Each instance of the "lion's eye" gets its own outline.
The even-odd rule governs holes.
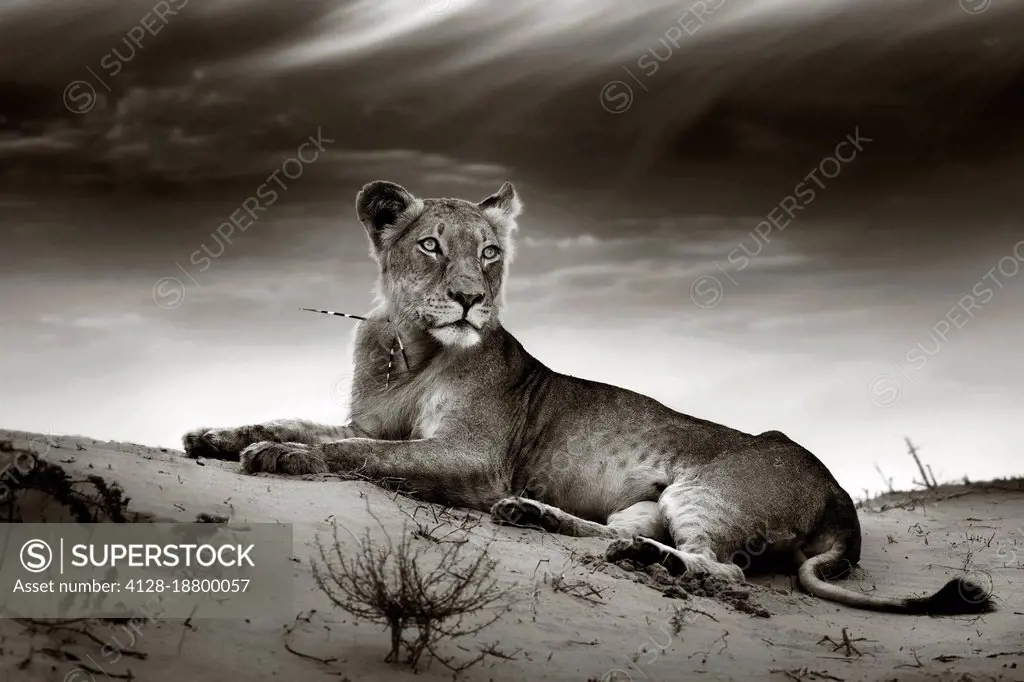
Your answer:
[[[495,246],[491,245],[484,248],[482,254],[483,258],[489,260],[497,258],[500,253],[500,249]]]
[[[419,241],[418,243],[423,250],[429,253],[440,253],[440,245],[437,239],[429,237]]]

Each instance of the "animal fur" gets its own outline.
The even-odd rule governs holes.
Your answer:
[[[861,608],[908,613],[957,614],[990,610],[991,596],[971,583],[955,579],[929,598],[884,597],[843,588],[825,581],[856,566],[861,553],[861,532],[854,503],[817,457],[778,431],[752,435],[675,411],[650,398],[622,388],[556,373],[531,355],[499,322],[521,201],[510,183],[479,203],[456,199],[419,199],[395,183],[379,181],[367,184],[357,196],[357,215],[368,233],[372,256],[379,265],[378,304],[356,331],[350,423],[331,427],[292,419],[236,428],[198,429],[183,438],[188,455],[240,459],[244,471],[296,475],[317,472],[360,472],[372,479],[403,479],[413,494],[425,500],[489,511],[495,521],[572,535],[610,538],[607,559],[664,564],[673,573],[700,572],[742,581],[745,571],[784,562],[797,566],[801,585],[813,595]],[[404,341],[405,358],[385,380],[396,335]]]

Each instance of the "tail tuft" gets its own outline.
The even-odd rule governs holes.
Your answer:
[[[942,589],[930,596],[905,598],[880,596],[865,593],[829,583],[822,579],[821,573],[830,574],[832,568],[841,565],[846,551],[844,541],[835,542],[829,550],[805,560],[799,570],[800,582],[804,589],[816,596],[853,607],[883,612],[923,615],[962,615],[986,613],[995,610],[991,592],[974,581],[961,577],[950,581]]]
[[[962,578],[957,578],[950,581],[936,593],[927,597],[906,599],[907,612],[915,614],[930,615],[958,615],[979,614],[993,611],[995,607],[990,593],[984,588],[975,582]]]

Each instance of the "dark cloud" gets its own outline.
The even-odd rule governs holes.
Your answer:
[[[873,192],[928,175],[950,183],[958,169],[1015,157],[1022,151],[1019,121],[1024,111],[1024,46],[1013,33],[1024,17],[1020,4],[994,2],[984,13],[969,15],[956,2],[853,0],[820,3],[705,0],[706,13],[666,0],[645,3],[643,9],[605,0],[565,3],[452,0],[445,14],[421,0],[257,2],[167,0],[180,11],[155,22],[156,2],[70,1],[60,3],[20,3],[0,9],[5,55],[0,71],[3,126],[0,148],[9,181],[43,184],[78,179],[86,184],[193,185],[255,173],[264,152],[284,150],[321,125],[346,149],[406,149],[510,167],[522,176],[580,188],[596,183],[649,201],[680,185],[703,204],[722,203],[742,183],[745,204],[782,192],[856,128],[876,141],[861,167],[849,173],[836,193]],[[98,102],[86,115],[69,112],[63,100],[64,88],[77,79],[95,88]],[[458,185],[471,179],[439,170],[433,179]],[[160,31],[131,42],[145,21]],[[627,92],[631,105],[619,114],[605,110],[620,107]]]

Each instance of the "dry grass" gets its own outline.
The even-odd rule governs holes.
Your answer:
[[[61,467],[42,460],[36,453],[14,447],[9,441],[0,441],[0,452],[12,453],[11,463],[2,474],[4,482],[0,496],[0,520],[8,522],[40,522],[41,518],[22,518],[20,502],[25,495],[37,494],[44,501],[45,505],[61,509],[78,523],[114,522],[124,523],[138,520],[136,515],[130,513],[127,508],[130,501],[125,495],[121,486],[98,475],[88,475],[82,480],[72,479]]]

